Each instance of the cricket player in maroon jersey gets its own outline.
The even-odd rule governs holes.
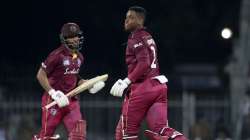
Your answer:
[[[83,63],[84,59],[83,55],[79,51],[82,46],[84,38],[83,37],[82,32],[77,24],[73,23],[67,23],[62,26],[60,37],[61,41],[61,45],[57,49],[53,50],[42,64],[37,74],[37,78],[39,82],[45,91],[42,98],[42,107],[48,104],[54,100],[56,101],[57,105],[54,106],[47,110],[45,108],[42,112],[42,127],[38,135],[34,135],[33,140],[47,140],[58,139],[58,135],[54,135],[54,132],[59,123],[63,122],[67,130],[69,140],[86,140],[86,121],[82,116],[80,110],[79,102],[77,97],[67,98],[65,94],[73,89],[79,84],[83,83],[85,80],[81,79],[78,73],[79,73],[80,68]],[[102,80],[101,82],[97,82],[94,86],[89,89],[89,92],[93,94],[97,92],[103,88],[105,84]]]
[[[109,92],[114,96],[122,97],[125,89],[128,88],[123,104],[122,109],[122,114],[119,121],[116,130],[115,140],[120,140],[139,140],[138,135],[139,130],[141,122],[145,118],[149,128],[143,133],[151,140],[168,140],[172,139],[177,140],[187,140],[184,135],[179,132],[168,126],[167,113],[167,84],[166,86],[167,79],[164,75],[160,75],[159,71],[159,67],[157,57],[157,48],[155,43],[151,35],[146,31],[144,27],[144,23],[146,15],[146,12],[144,8],[136,6],[132,6],[134,7],[130,7],[127,13],[125,21],[125,30],[130,32],[127,43],[126,54],[126,63],[128,67],[128,73],[127,77],[123,80],[119,79],[113,86]]]

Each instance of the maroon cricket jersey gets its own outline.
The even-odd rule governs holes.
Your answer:
[[[141,82],[145,80],[146,79],[159,75],[159,67],[157,57],[157,48],[155,43],[151,35],[146,31],[145,32],[145,28],[141,28],[136,30],[129,35],[127,44],[126,53],[126,63],[128,67],[128,78],[133,82]]]
[[[73,59],[73,57],[71,51],[63,45],[51,52],[44,62],[42,63],[42,67],[45,71],[47,75],[50,84],[53,88],[57,90],[61,90],[62,92],[66,93],[75,88],[77,84],[78,75],[79,71],[84,59],[83,58],[82,54],[79,52],[77,52],[77,57]]]

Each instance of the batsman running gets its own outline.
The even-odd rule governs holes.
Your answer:
[[[81,114],[80,109],[79,101],[77,97],[67,98],[65,94],[72,90],[78,85],[86,81],[79,76],[80,67],[83,63],[84,59],[83,55],[79,51],[83,44],[84,38],[81,31],[79,26],[75,23],[65,23],[61,29],[60,36],[61,44],[57,49],[53,50],[42,64],[37,74],[37,78],[40,84],[45,91],[42,97],[42,107],[43,107],[53,101],[54,101],[58,104],[48,109],[43,109],[42,114],[42,127],[39,134],[33,136],[33,140],[50,140],[59,139],[58,135],[54,135],[55,129],[62,121],[67,130],[69,140],[86,140],[86,121]],[[89,90],[90,93],[95,94],[105,86],[105,84],[103,81],[99,81],[92,86]]]
[[[168,80],[164,75],[160,75],[159,71],[159,67],[157,57],[157,48],[153,38],[146,30],[144,26],[144,22],[146,18],[146,11],[143,7],[134,6],[129,8],[127,12],[124,26],[126,31],[130,32],[127,43],[126,54],[126,62],[128,70],[128,75],[124,80],[120,79],[111,87],[110,93],[114,96],[122,97],[124,93],[125,89],[127,89],[127,94],[126,92],[122,108],[122,113],[116,129],[115,140],[139,140],[138,134],[142,120],[145,118],[149,129],[143,132],[150,140],[188,140],[184,135],[172,128],[168,127],[167,110],[167,87],[166,83]]]

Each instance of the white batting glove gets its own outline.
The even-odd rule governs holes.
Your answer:
[[[110,91],[110,94],[114,96],[121,97],[122,97],[124,91],[128,86],[131,82],[128,78],[126,78],[123,80],[119,79],[112,87]]]
[[[94,94],[101,90],[105,85],[106,84],[102,81],[100,81],[96,83],[89,89],[89,93]]]
[[[60,90],[54,91],[56,90],[52,89],[47,93],[51,96],[52,99],[56,101],[57,105],[61,108],[61,107],[65,107],[65,106],[69,105],[69,101],[67,96],[61,91]]]

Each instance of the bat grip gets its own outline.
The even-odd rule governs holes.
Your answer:
[[[54,101],[50,103],[43,107],[43,108],[47,110],[51,107],[57,104],[56,101]],[[75,95],[75,92],[69,92],[69,93],[65,95],[69,98]]]

